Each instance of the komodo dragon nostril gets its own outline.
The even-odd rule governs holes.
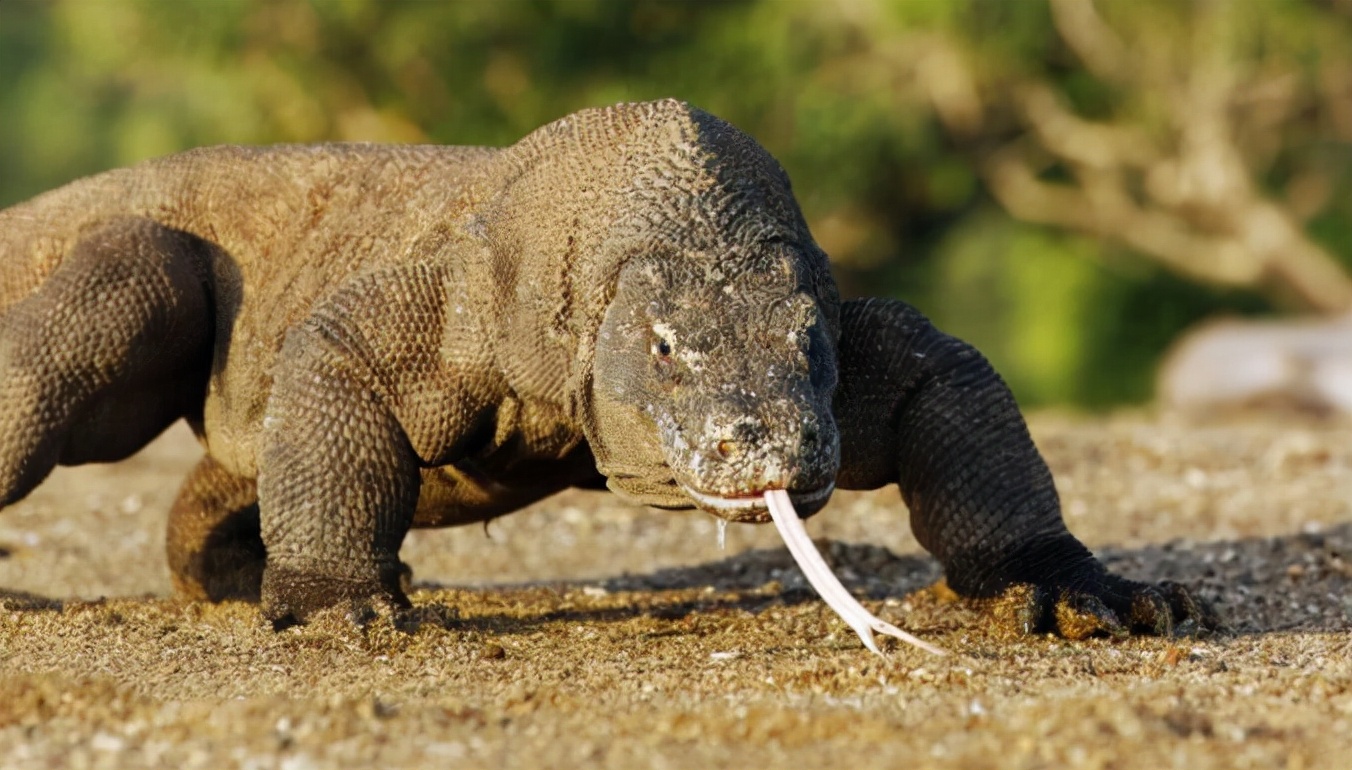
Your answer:
[[[819,430],[815,423],[806,423],[802,429],[801,438],[803,444],[809,446],[814,445],[818,442],[819,436]]]

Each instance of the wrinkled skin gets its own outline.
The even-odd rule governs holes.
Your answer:
[[[171,511],[167,553],[178,592],[197,598],[257,597],[276,624],[297,623],[324,606],[348,602],[408,606],[398,548],[410,527],[445,526],[492,519],[569,486],[607,487],[635,501],[663,508],[699,508],[731,520],[766,520],[760,492],[784,488],[806,516],[824,506],[833,488],[901,487],[918,540],[944,564],[948,586],[960,595],[991,601],[995,616],[1020,631],[1057,630],[1069,636],[1206,629],[1216,620],[1180,586],[1136,584],[1109,574],[1065,528],[1051,478],[1004,384],[975,349],[936,330],[909,305],[888,300],[841,301],[778,163],[744,133],[679,101],[587,110],[546,126],[509,148],[326,146],[205,149],[82,180],[0,213],[0,463],[0,502],[24,497],[56,465],[126,457],[179,417],[189,420],[208,451]]]

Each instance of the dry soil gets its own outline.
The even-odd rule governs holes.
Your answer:
[[[1033,430],[1057,477],[1070,527],[1116,569],[1132,577],[1179,580],[1218,605],[1229,629],[1207,639],[1065,640],[1049,637],[1004,638],[971,608],[942,601],[926,589],[939,572],[911,537],[897,493],[841,494],[808,525],[847,585],[880,615],[954,652],[943,659],[897,644],[875,657],[815,598],[769,527],[731,526],[721,551],[714,521],[703,514],[637,510],[600,493],[566,493],[488,526],[411,534],[403,555],[415,568],[417,625],[331,613],[309,625],[274,633],[249,603],[193,604],[172,600],[161,544],[165,515],[179,479],[200,452],[181,426],[126,463],[60,470],[30,498],[0,514],[0,767],[351,768],[355,767],[660,767],[1341,768],[1352,762],[1352,424],[1303,418],[1239,418],[1205,425],[1146,414],[1089,419],[1040,414]]]

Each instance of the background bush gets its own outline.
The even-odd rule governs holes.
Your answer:
[[[756,137],[786,165],[817,238],[833,257],[844,293],[902,296],[988,353],[1026,405],[1059,404],[1100,407],[1149,399],[1157,359],[1181,330],[1214,313],[1337,312],[1352,303],[1344,266],[1352,257],[1352,7],[1348,0],[1219,2],[982,0],[643,2],[568,0],[557,2],[325,2],[116,0],[0,1],[0,206],[83,175],[200,145],[347,140],[506,144],[545,122],[583,107],[669,96],[682,97],[737,124]]]

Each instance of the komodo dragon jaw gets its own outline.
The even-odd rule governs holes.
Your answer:
[[[724,520],[748,523],[765,523],[771,521],[770,511],[764,492],[748,495],[727,496],[703,493],[684,486],[683,490],[695,503],[696,507]],[[835,490],[835,484],[831,483],[817,490],[803,492],[789,491],[790,500],[799,517],[806,518],[824,507]]]

